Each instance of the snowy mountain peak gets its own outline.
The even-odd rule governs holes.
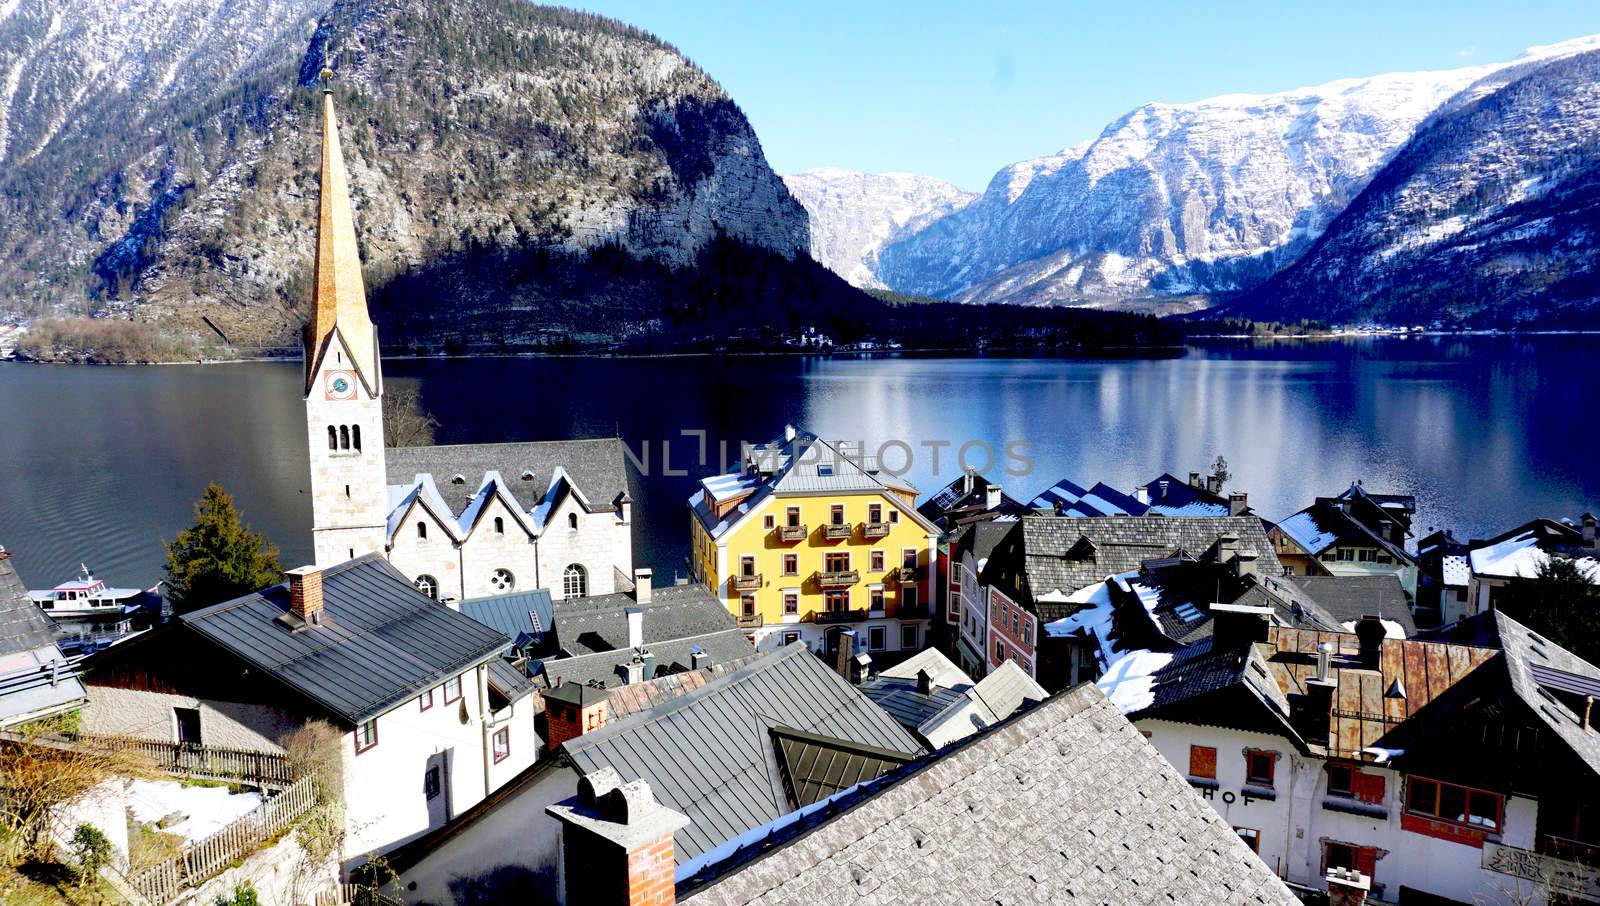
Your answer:
[[[887,242],[966,205],[977,195],[935,178],[907,173],[868,173],[833,167],[821,167],[782,177],[791,192],[807,211],[812,223],[812,256],[853,284],[867,288],[884,288],[873,274],[878,250]]]

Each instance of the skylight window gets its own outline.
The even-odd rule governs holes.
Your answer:
[[[1203,615],[1200,610],[1190,603],[1184,603],[1179,605],[1175,608],[1175,612],[1178,617],[1185,622],[1192,622],[1200,619]]]
[[[833,464],[819,464],[817,468],[817,474],[822,477],[828,477],[834,474]]]

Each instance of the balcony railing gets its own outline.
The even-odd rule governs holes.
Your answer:
[[[920,581],[924,571],[922,567],[911,567],[901,566],[890,571],[886,576],[891,580],[904,583]]]
[[[763,584],[763,576],[759,574],[747,575],[743,574],[735,575],[732,579],[733,588],[737,591],[752,591],[759,590]]]
[[[868,613],[865,609],[851,609],[815,612],[814,622],[823,624],[860,622],[868,619]]]
[[[763,614],[757,613],[758,614],[741,615],[737,617],[737,624],[740,629],[760,629],[764,624]]]
[[[816,574],[816,583],[823,588],[842,588],[856,584],[859,580],[859,572],[853,569],[838,571],[821,571]]]
[[[778,540],[782,542],[797,542],[802,541],[808,536],[808,527],[804,525],[780,525],[775,530]]]
[[[842,524],[830,524],[824,525],[823,530],[824,537],[829,540],[842,540],[849,539],[853,533],[853,525],[848,523]]]
[[[862,525],[863,537],[870,539],[875,539],[885,537],[890,533],[890,524],[886,522],[867,522]]]

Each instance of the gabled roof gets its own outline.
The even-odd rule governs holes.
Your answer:
[[[914,755],[921,747],[904,729],[799,642],[769,654],[658,707],[615,722],[563,744],[566,754],[580,775],[609,765],[626,780],[647,779],[658,801],[691,817],[692,824],[676,833],[677,858],[680,864],[793,810],[784,788],[772,729],[778,727]]]
[[[33,601],[16,571],[10,554],[0,548],[0,664],[7,655],[30,652],[43,647],[55,648],[56,644],[55,634],[50,622]]]
[[[929,522],[948,531],[970,523],[1000,519],[1014,519],[1029,512],[1028,506],[1016,500],[1002,490],[997,505],[991,509],[988,505],[988,490],[992,484],[985,476],[975,472],[958,477],[917,507],[918,513]]]
[[[66,669],[50,622],[31,599],[7,552],[0,548],[0,727],[62,712],[85,700],[85,690],[75,671]]]
[[[556,483],[560,473],[564,473],[593,508],[610,508],[620,496],[629,493],[628,450],[619,438],[589,439],[461,445],[448,445],[388,448],[385,453],[387,481],[391,488],[415,486],[418,476],[429,475],[454,514],[465,510],[467,487],[480,490],[488,473],[496,473],[502,480],[502,488],[519,500],[531,503],[542,499]],[[452,483],[459,474],[464,484]]]
[[[1319,498],[1310,506],[1277,523],[1278,529],[1313,556],[1319,556],[1336,545],[1356,545],[1377,547],[1389,553],[1401,564],[1415,562],[1410,554],[1348,511],[1349,506],[1369,502],[1363,497],[1353,501],[1341,498]]]
[[[963,699],[966,692],[975,684],[963,675],[962,679],[954,682],[934,683],[926,694],[918,692],[917,679],[878,675],[861,684],[860,690],[909,731],[915,732],[926,722],[947,708]]]
[[[780,766],[791,809],[803,808],[864,782],[872,780],[914,759],[913,754],[853,743],[826,736],[806,733],[786,727],[774,727],[771,732],[777,745]]]
[[[1143,486],[1148,497],[1150,513],[1168,516],[1199,517],[1217,517],[1230,515],[1228,498],[1202,488],[1198,488],[1168,473],[1164,473]]]
[[[1600,668],[1585,661],[1500,611],[1491,611],[1476,617],[1490,633],[1490,641],[1504,652],[1507,672],[1512,690],[1537,720],[1550,730],[1595,774],[1600,775],[1600,733],[1592,719],[1586,728],[1578,710],[1585,696],[1600,696]]]
[[[636,609],[642,614],[642,637],[646,645],[735,629],[737,624],[725,605],[714,597],[702,584],[688,584],[652,588],[649,603],[640,604],[630,592],[578,598],[567,598],[552,605],[551,617],[558,647],[568,656],[629,649],[627,610]]]
[[[1034,498],[1029,505],[1030,509],[1050,511],[1062,516],[1079,517],[1111,516],[1115,515],[1142,516],[1150,511],[1150,507],[1132,496],[1117,490],[1101,482],[1086,490],[1068,480],[1064,479]]]
[[[512,638],[518,647],[524,648],[542,641],[547,633],[553,629],[553,605],[549,590],[535,589],[508,594],[465,600],[460,603],[459,612]]]
[[[282,618],[289,610],[288,583],[178,617],[180,624],[286,686],[350,725],[379,716],[425,689],[496,656],[510,644],[511,638],[428,598],[381,556],[369,554],[322,571],[323,613],[321,624],[292,630]]]
[[[702,666],[708,666],[736,661],[756,653],[744,630],[731,628],[726,630],[647,644],[643,658],[643,679],[649,680],[694,669],[696,652],[703,656]],[[570,657],[548,658],[534,664],[550,686],[565,683],[597,683],[611,688],[626,683],[626,665],[637,656],[633,649],[618,649]]]
[[[865,493],[878,491],[898,493],[886,495],[891,506],[901,506],[898,495],[916,496],[916,488],[907,481],[882,469],[876,459],[849,443],[824,441],[809,432],[795,431],[792,439],[781,438],[748,448],[742,464],[727,473],[705,477],[688,501],[693,514],[712,538],[720,538],[736,526],[768,497]],[[932,533],[938,528],[908,505],[901,510]],[[731,510],[720,510],[725,505],[733,505]]]
[[[1397,624],[1407,637],[1416,636],[1417,629],[1406,595],[1396,575],[1378,576],[1313,576],[1297,577],[1292,581],[1336,621],[1334,628],[1354,628],[1347,625],[1365,616],[1372,615]]]
[[[933,748],[939,748],[1001,722],[1023,707],[1045,701],[1049,694],[1012,660],[1008,660],[962,694],[959,699],[926,720],[917,728],[920,736]]]
[[[1540,568],[1552,555],[1569,559],[1596,584],[1600,584],[1600,552],[1584,544],[1580,530],[1551,519],[1539,518],[1485,541],[1474,541],[1470,544],[1469,565],[1474,574],[1496,578],[1535,577]]]
[[[680,904],[827,902],[831,903],[1016,902],[1123,903],[1134,893],[1140,902],[1296,903],[1294,897],[1177,772],[1091,685],[1081,685],[931,758],[926,757],[811,810],[774,822],[691,866],[679,888]]]

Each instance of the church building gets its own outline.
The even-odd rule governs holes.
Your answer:
[[[628,591],[632,574],[632,499],[626,449],[618,438],[384,449],[383,379],[377,331],[367,309],[361,265],[331,89],[324,84],[322,162],[313,308],[304,339],[304,395],[309,444],[315,563],[327,567],[370,553],[381,554],[428,595],[446,602],[540,588],[557,599]]]

